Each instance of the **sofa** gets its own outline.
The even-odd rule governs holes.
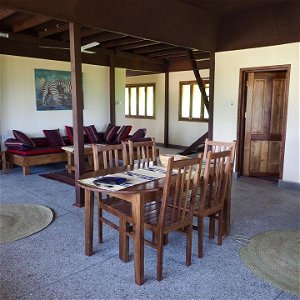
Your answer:
[[[49,130],[43,130],[45,137],[29,137],[21,131],[13,130],[14,138],[10,138],[6,140],[5,144],[7,148],[6,152],[6,156],[10,166],[17,165],[22,167],[23,171],[23,175],[30,175],[30,166],[42,165],[51,163],[66,162],[67,160],[67,153],[61,148],[64,146],[69,146],[73,145],[73,128],[70,126],[65,126],[66,132],[66,136],[61,136],[59,129]],[[105,132],[98,132],[94,125],[84,126],[84,139],[85,143],[94,144],[92,143],[105,144],[117,144],[129,139],[135,141],[143,141],[151,139],[145,137],[146,133],[146,129],[142,128],[136,131],[133,135],[129,135],[129,134],[133,126],[126,125],[121,127],[109,124]]]

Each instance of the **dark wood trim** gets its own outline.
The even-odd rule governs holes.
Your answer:
[[[10,16],[14,14],[16,12],[13,10],[2,8],[0,10],[0,20],[1,20]]]
[[[168,66],[166,66],[165,77],[165,101],[164,120],[164,146],[167,147],[169,146],[169,73]]]
[[[13,26],[12,31],[15,33],[26,30],[38,25],[48,22],[51,18],[37,15],[22,22],[18,23]]]
[[[72,107],[74,143],[74,155],[75,177],[75,182],[76,200],[74,205],[80,207],[84,206],[84,193],[82,189],[77,185],[77,181],[84,172],[84,146],[83,123],[83,102],[82,79],[81,50],[80,35],[80,24],[69,23],[70,41],[71,72],[72,90]]]
[[[115,70],[114,57],[112,56],[110,56],[110,123],[113,125],[117,124],[116,123],[115,103]]]
[[[283,175],[283,168],[285,147],[286,135],[287,112],[288,106],[288,93],[289,89],[290,73],[291,65],[290,64],[286,65],[262,66],[257,67],[241,68],[240,71],[239,87],[238,104],[237,129],[237,147],[236,164],[235,171],[242,175],[243,175],[243,157],[244,145],[245,123],[246,101],[247,87],[246,89],[247,74],[251,72],[269,72],[286,71],[286,85],[285,96],[286,94],[283,116],[282,144],[282,148],[280,160],[280,166],[279,179],[282,179]]]
[[[215,53],[210,53],[210,60],[209,79],[209,106],[208,113],[209,117],[208,128],[208,138],[209,140],[213,140],[213,132],[214,112],[214,91],[215,71]]]

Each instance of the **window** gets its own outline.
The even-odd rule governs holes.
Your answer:
[[[134,84],[126,85],[125,92],[125,117],[144,118],[155,118],[155,84]]]
[[[198,85],[196,81],[188,81],[186,82],[180,82],[180,92],[179,115],[179,120],[190,121],[208,121],[209,116],[206,108],[204,104],[203,98]],[[207,80],[203,81],[206,93],[209,99],[209,84]]]

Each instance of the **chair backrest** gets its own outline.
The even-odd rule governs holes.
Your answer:
[[[164,186],[162,198],[161,210],[160,210],[158,226],[176,227],[186,223],[188,221],[192,221],[195,203],[195,198],[199,187],[201,167],[202,165],[202,157],[191,158],[175,161],[173,156],[168,162],[167,173]]]
[[[110,145],[106,145],[94,144],[92,145],[93,149],[93,153],[94,169],[95,172],[101,168],[107,169],[108,168],[114,168],[119,166],[120,160],[124,161],[122,165],[125,165],[125,162],[123,152],[123,146],[122,144]]]
[[[144,164],[148,164],[152,161],[155,165],[157,161],[157,157],[156,144],[155,139],[151,139],[150,141],[135,142],[130,140],[128,142],[128,150],[127,152],[127,147],[125,148],[124,153],[126,163],[130,165],[134,165],[135,161],[140,165]]]
[[[203,154],[205,160],[209,151],[213,152],[230,151],[231,151],[231,163],[234,163],[236,147],[236,143],[235,139],[233,142],[213,141],[209,141],[207,138],[205,141],[204,153]]]
[[[212,212],[215,210],[223,207],[225,199],[228,186],[228,181],[230,176],[231,168],[231,151],[213,152],[209,151],[207,155],[206,164],[200,191],[199,213],[202,214],[206,211],[210,211]]]

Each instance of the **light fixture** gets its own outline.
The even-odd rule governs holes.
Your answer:
[[[0,37],[5,38],[9,38],[9,33],[1,32],[0,33]]]
[[[81,49],[84,50],[94,47],[100,45],[100,43],[98,42],[92,42],[88,44],[82,46]]]

